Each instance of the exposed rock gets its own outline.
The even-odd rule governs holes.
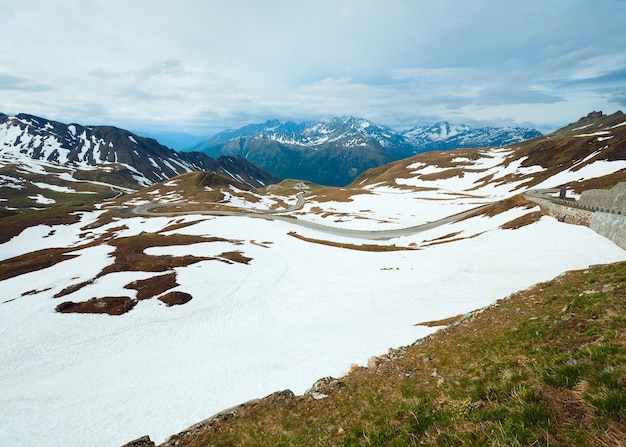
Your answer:
[[[151,440],[149,436],[147,436],[147,435],[132,441],[122,446],[123,447],[155,447],[155,443]]]

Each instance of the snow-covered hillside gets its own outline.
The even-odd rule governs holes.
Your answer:
[[[138,136],[125,130],[107,126],[84,126],[77,124],[66,124],[26,114],[20,114],[11,117],[0,113],[0,168],[3,164],[38,161],[65,170],[91,170],[95,168],[108,169],[127,169],[129,178],[138,186],[147,186],[183,173],[200,170],[215,171],[253,186],[265,185],[277,180],[244,160],[223,159],[215,160],[201,153],[179,153],[160,144],[155,140]]]
[[[623,125],[615,124],[573,132],[574,148],[587,150],[558,167],[545,164],[548,141],[517,149],[510,147],[454,153],[447,158],[414,158],[363,178],[360,187],[313,189],[303,181],[250,192],[233,187],[204,187],[205,201],[196,193],[193,205],[181,205],[189,196],[190,177],[179,177],[125,197],[99,204],[93,211],[80,211],[74,224],[30,226],[0,246],[0,360],[0,445],[85,446],[117,447],[147,433],[157,442],[230,406],[288,388],[301,394],[320,377],[342,375],[353,363],[365,365],[369,357],[412,342],[436,330],[415,323],[438,320],[474,310],[571,269],[626,259],[626,251],[588,228],[538,216],[539,207],[512,196],[539,186],[546,188],[580,180],[589,181],[626,170],[626,160],[620,155]],[[108,299],[124,299],[135,307],[119,316],[55,312],[61,303],[85,303],[96,309]],[[498,206],[464,218],[425,227],[419,225],[503,199]],[[187,292],[192,298],[187,304],[167,306],[159,298],[171,291]],[[152,210],[183,214],[151,215],[142,204],[174,204]],[[297,207],[301,193],[305,196],[303,207],[280,214],[280,208]],[[227,214],[236,210],[256,210],[253,217]],[[219,210],[219,215],[200,214],[203,209]],[[384,231],[415,227],[395,234]],[[159,290],[146,295],[147,285]],[[257,212],[272,208],[271,215]]]

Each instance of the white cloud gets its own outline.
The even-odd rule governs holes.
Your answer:
[[[495,0],[422,2],[409,1],[353,0],[307,2],[235,0],[231,2],[183,0],[176,2],[138,0],[38,1],[3,6],[4,45],[0,49],[0,59],[8,61],[0,77],[0,111],[6,113],[29,112],[68,121],[141,126],[160,125],[201,131],[205,128],[233,127],[270,118],[297,119],[348,114],[380,119],[382,124],[400,127],[428,118],[466,121],[477,119],[476,112],[492,121],[502,117],[539,126],[554,122],[567,123],[589,112],[587,96],[596,93],[594,108],[612,112],[623,102],[624,92],[617,82],[607,82],[610,73],[619,73],[626,63],[626,38],[622,31],[626,2],[576,0],[532,1],[504,4]]]

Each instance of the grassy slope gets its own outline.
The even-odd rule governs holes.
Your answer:
[[[521,167],[540,166],[546,168],[541,172],[523,175],[508,175],[499,180],[498,183],[505,181],[513,182],[525,179],[529,180],[524,186],[531,187],[570,167],[575,171],[590,163],[600,160],[626,160],[626,126],[615,126],[625,121],[626,115],[618,112],[609,116],[584,118],[552,134],[512,145],[515,151],[507,157],[506,165],[522,158]],[[355,179],[351,186],[355,186],[380,183],[400,187],[396,183],[396,179],[414,177],[412,165],[418,162],[447,169],[440,172],[419,176],[423,180],[436,180],[459,176],[468,171],[481,172],[467,166],[465,161],[457,161],[461,159],[479,160],[486,148],[458,149],[451,151],[436,151],[423,153],[413,157],[368,170]],[[586,189],[609,189],[617,183],[626,181],[626,169],[613,174],[582,182],[571,182],[567,184],[574,192],[579,193]],[[593,135],[599,131],[610,132],[611,139],[598,139],[598,135]],[[573,130],[593,122],[591,127],[578,130]],[[588,158],[585,163],[579,163],[594,152],[598,155]],[[591,135],[586,137],[574,137],[586,133]],[[490,177],[484,177],[483,182],[491,181]]]
[[[413,345],[380,357],[368,368],[356,368],[344,378],[317,382],[314,393],[293,397],[289,392],[277,393],[240,409],[233,415],[218,417],[176,437],[178,446],[346,446],[369,445],[387,446],[422,445],[568,445],[585,446],[624,445],[626,441],[626,308],[626,263],[615,263],[567,273],[551,281],[517,293]]]

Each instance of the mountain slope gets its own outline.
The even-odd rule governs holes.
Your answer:
[[[626,117],[611,115],[614,124],[601,123],[589,136],[547,137],[536,161],[529,157],[533,145],[459,151],[423,154],[373,170],[346,188],[331,188],[294,180],[250,189],[215,174],[187,173],[90,207],[41,211],[5,218],[0,229],[0,339],[11,341],[0,345],[0,445],[117,446],[148,433],[157,442],[227,408],[287,388],[301,395],[321,377],[339,377],[354,364],[365,366],[371,356],[395,356],[389,347],[406,346],[435,332],[437,327],[414,325],[463,315],[569,270],[626,260],[626,251],[587,227],[568,224],[546,216],[520,193],[539,186],[549,188],[570,182],[578,188],[586,182],[608,185],[625,174],[626,158],[621,155]],[[419,405],[419,376],[407,377],[391,363],[390,373],[404,384],[398,399],[385,400],[363,388],[370,399],[362,419],[344,427],[342,421],[319,424],[320,418],[304,421],[316,433],[345,431],[345,445],[368,442],[356,429],[374,441],[379,426],[374,411],[383,402]],[[469,378],[487,372],[471,383],[485,384],[459,412],[497,410],[495,396],[512,396],[503,406],[536,402],[532,395],[515,393],[505,382],[479,382],[510,370],[529,372],[516,364],[469,365]],[[589,339],[619,330],[581,314],[562,320],[543,314],[532,320],[514,306],[508,312],[540,329],[553,321],[583,323],[580,329]],[[456,387],[446,366],[420,357],[418,364],[427,366],[424,376],[443,381],[440,390]],[[595,276],[571,298],[604,297],[603,277]],[[561,166],[541,165],[547,153],[569,151],[577,158]],[[290,444],[292,427],[278,423],[268,436],[284,436],[278,443]],[[316,394],[303,398],[307,407],[330,398],[321,381]],[[412,420],[397,411],[391,425]],[[493,383],[504,385],[490,394],[483,391]],[[486,394],[485,407],[472,406]],[[447,217],[464,212],[464,219]]]
[[[30,115],[22,114],[12,117],[0,113],[0,187],[5,193],[4,208],[22,209],[62,202],[62,195],[69,202],[83,202],[89,200],[88,194],[96,194],[98,198],[111,194],[111,187],[124,190],[135,189],[168,179],[182,173],[194,171],[209,171],[218,173],[251,186],[262,186],[277,182],[277,178],[240,157],[221,157],[216,160],[198,152],[177,152],[159,144],[156,140],[140,137],[128,131],[108,126],[83,126],[76,124],[65,124]]]
[[[598,188],[614,186],[617,182],[626,180],[626,116],[621,111],[608,116],[599,112],[588,116],[550,135],[519,143],[506,148],[462,149],[451,151],[431,152],[393,163],[364,173],[352,184],[360,186],[386,184],[396,187],[419,187],[436,188],[463,185],[462,189],[454,189],[456,193],[477,194],[482,190],[493,194],[510,193],[536,188],[567,186],[579,194],[583,189]]]
[[[557,445],[561,446],[622,445],[626,442],[626,405],[623,387],[626,373],[621,366],[626,359],[626,329],[623,322],[623,298],[626,293],[626,262],[570,272],[513,295],[477,311],[445,320],[417,323],[440,326],[442,330],[413,344],[368,359],[368,368],[355,368],[345,377],[320,379],[301,397],[287,391],[277,392],[210,418],[170,438],[179,447],[197,447],[210,445],[267,446],[284,445],[445,445]]]
[[[194,148],[213,156],[224,154],[241,156],[283,178],[296,178],[333,186],[343,186],[351,181],[364,170],[430,150],[463,147],[480,147],[509,144],[542,135],[535,131],[517,128],[491,128],[473,129],[468,126],[454,126],[447,123],[440,123],[434,126],[417,127],[405,132],[399,132],[364,119],[351,117],[335,117],[318,122],[284,123],[274,120],[222,132]]]

